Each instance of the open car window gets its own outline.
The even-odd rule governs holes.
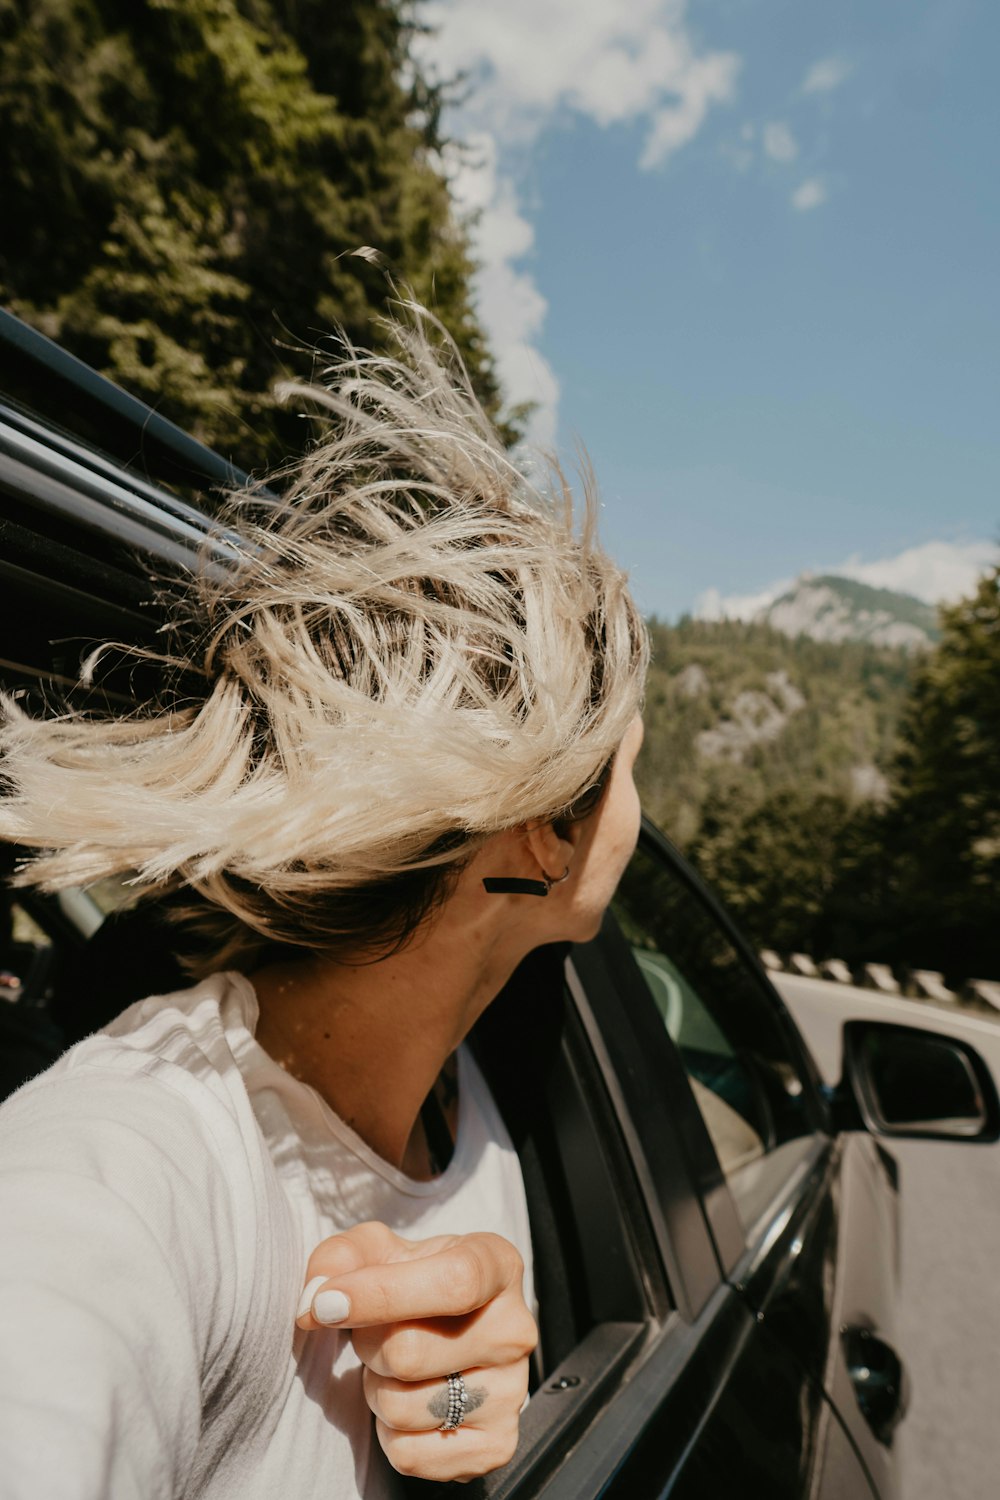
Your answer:
[[[576,1430],[582,1430],[628,1371],[649,1335],[669,1314],[673,1300],[648,1228],[643,1201],[607,1085],[566,982],[565,947],[560,944],[531,954],[477,1024],[470,1040],[518,1151],[530,1216],[540,1339],[531,1403],[522,1417],[522,1442],[513,1465],[473,1487],[475,1495],[532,1494]]]
[[[729,936],[719,916],[651,838],[643,838],[623,879],[612,908],[658,1020],[676,1049],[745,1232],[749,1233],[766,1207],[812,1146],[816,1125],[812,1088],[799,1047],[765,992],[754,969]]]

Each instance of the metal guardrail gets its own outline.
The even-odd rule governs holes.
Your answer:
[[[959,989],[950,989],[940,971],[894,967],[884,963],[870,962],[851,967],[840,958],[816,960],[809,955],[797,952],[782,954],[772,949],[762,949],[758,955],[763,966],[769,973],[781,973],[867,989],[886,995],[892,995],[942,1005],[959,1005],[1000,1015],[1000,980],[970,979]]]

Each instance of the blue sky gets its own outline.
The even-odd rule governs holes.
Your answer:
[[[511,400],[536,399],[535,437],[568,453],[578,436],[591,453],[604,495],[604,538],[631,573],[643,607],[669,617],[686,610],[746,613],[803,570],[838,570],[935,598],[960,592],[993,554],[1000,531],[1000,89],[1000,4],[979,0],[545,0],[437,0],[423,9],[439,30],[427,44],[433,67],[465,70],[471,88],[448,124],[471,148],[453,167],[460,202],[478,212],[479,298]]]

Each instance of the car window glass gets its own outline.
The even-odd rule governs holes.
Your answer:
[[[694,1095],[745,1227],[749,1228],[807,1150],[813,1133],[806,1085],[785,1031],[751,967],[738,952],[710,907],[654,849],[642,844],[620,884],[613,908],[662,1023],[680,1053]]]

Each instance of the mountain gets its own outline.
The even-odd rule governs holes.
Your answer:
[[[872,639],[815,639],[808,633],[787,634],[766,621],[705,621],[686,618],[676,624],[650,621],[653,655],[644,710],[646,741],[637,772],[646,809],[684,849],[700,838],[706,818],[743,817],[791,788],[803,796],[833,795],[849,806],[884,800],[895,746],[898,720],[918,660],[908,633],[901,646],[887,647]],[[874,600],[888,614],[885,600],[903,599],[903,607],[924,608],[917,602],[835,578],[844,608],[856,601],[859,629]],[[805,581],[799,588],[831,586],[826,578]],[[915,630],[916,615],[894,621]]]
[[[910,595],[873,587],[858,581],[834,575],[802,575],[791,590],[760,611],[756,619],[789,637],[807,636],[817,641],[830,642],[863,641],[873,645],[901,649],[912,652],[926,650],[938,639],[937,615],[933,607]]]

